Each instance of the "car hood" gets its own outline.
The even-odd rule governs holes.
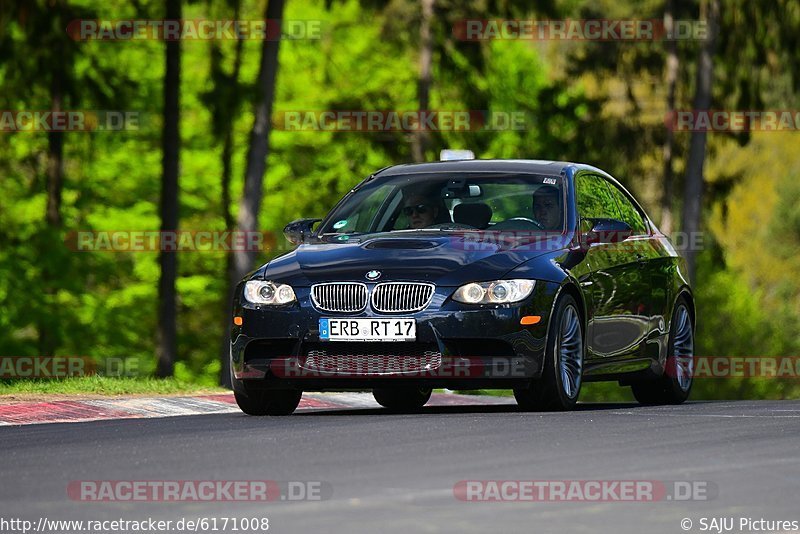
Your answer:
[[[368,236],[324,238],[312,243],[300,245],[294,250],[271,261],[263,272],[264,278],[301,287],[321,282],[338,281],[366,281],[367,271],[378,270],[381,274],[377,281],[411,280],[432,282],[440,286],[458,286],[471,281],[499,279],[514,268],[536,257],[568,246],[568,241],[563,235],[519,238],[490,232],[474,232],[448,235],[432,234],[398,235],[377,234]]]

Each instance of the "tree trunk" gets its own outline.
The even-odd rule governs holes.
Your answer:
[[[235,224],[230,210],[231,198],[230,188],[232,167],[234,120],[235,114],[238,107],[239,93],[239,80],[243,43],[243,39],[237,39],[235,47],[234,66],[230,77],[232,84],[230,98],[225,107],[228,113],[228,119],[225,123],[225,127],[222,156],[222,176],[221,180],[223,216],[226,230],[231,230]],[[240,8],[240,0],[235,0],[233,6],[233,20],[239,20]]]
[[[707,137],[706,131],[696,131],[691,134],[689,155],[688,159],[684,192],[684,202],[682,223],[682,230],[687,236],[688,242],[692,241],[691,236],[700,230],[702,211],[702,196],[704,185],[703,170]],[[699,54],[697,65],[696,89],[693,107],[695,112],[701,112],[708,111],[711,103],[713,74],[713,57],[717,38],[719,15],[719,0],[709,0],[706,6],[707,11],[705,19],[708,26],[708,39],[702,44]],[[694,282],[696,267],[696,259],[697,251],[688,246],[685,253],[690,279]]]
[[[231,75],[232,88],[231,93],[231,99],[226,108],[229,112],[224,136],[222,158],[223,169],[222,176],[222,207],[226,230],[233,230],[234,222],[230,207],[231,196],[230,189],[232,166],[234,120],[239,98],[239,79],[243,44],[243,40],[239,39],[236,43],[233,69]],[[222,326],[222,334],[220,349],[220,357],[221,365],[219,379],[219,384],[224,387],[231,388],[230,373],[230,335],[231,323],[230,310],[234,287],[229,284],[223,301]],[[233,253],[229,251],[226,255],[226,280],[234,279],[234,258]],[[239,20],[240,2],[237,0],[234,5],[234,20]]]
[[[46,222],[50,228],[60,228],[62,224],[61,210],[63,183],[63,132],[51,131],[48,135],[47,192]],[[51,107],[52,112],[62,111],[63,106],[62,75],[59,67],[52,72]]]
[[[46,175],[46,188],[47,198],[45,218],[48,231],[46,235],[46,243],[51,244],[57,239],[57,235],[62,226],[62,215],[61,210],[64,175],[63,150],[64,134],[58,131],[50,131],[48,135],[48,151]],[[38,351],[41,356],[53,356],[60,343],[58,332],[58,311],[54,310],[50,313],[42,315],[37,324],[38,336]],[[51,110],[55,112],[63,110],[63,86],[65,77],[63,61],[58,51],[56,51],[52,72],[51,85]],[[54,280],[58,279],[57,273],[51,271],[55,268],[54,261],[47,257],[43,263],[44,292],[48,295],[54,295],[57,291]]]
[[[242,232],[255,232],[259,230],[258,219],[263,191],[263,181],[267,166],[267,158],[269,151],[269,135],[271,131],[271,118],[274,99],[277,73],[279,65],[278,58],[280,38],[273,40],[264,40],[257,84],[258,94],[254,110],[254,123],[250,136],[244,181],[244,189],[237,218],[237,231]],[[229,295],[233,295],[236,285],[253,267],[256,260],[258,251],[252,250],[234,250],[233,255],[233,268],[231,272]],[[282,20],[285,0],[269,0],[264,19],[271,20]]]
[[[674,130],[669,126],[666,132],[666,137],[663,148],[663,159],[664,163],[663,178],[663,193],[661,205],[661,211],[660,230],[667,235],[671,235],[673,228],[673,185],[674,180],[673,169]],[[673,38],[668,40],[666,44],[666,71],[665,75],[667,88],[667,117],[672,117],[675,111],[675,96],[679,65],[677,50],[677,40]],[[674,27],[674,0],[666,0],[664,19],[664,29],[667,34],[672,34]]]
[[[179,171],[180,133],[179,126],[180,60],[180,41],[166,41],[164,89],[163,165],[163,172],[160,204],[161,226],[162,235],[166,232],[174,232],[178,231],[179,191],[178,183]],[[177,318],[176,301],[177,255],[176,251],[161,250],[159,254],[160,273],[158,297],[159,301],[157,356],[157,377],[173,377],[177,350]],[[181,0],[166,0],[166,18],[170,20],[181,19]]]
[[[418,94],[419,112],[427,111],[430,105],[431,67],[433,42],[431,32],[431,23],[433,15],[434,0],[420,0],[421,6],[420,40]],[[421,130],[412,133],[412,156],[415,162],[424,162],[426,158],[426,152],[429,142],[429,133]]]

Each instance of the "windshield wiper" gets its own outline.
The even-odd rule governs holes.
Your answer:
[[[358,235],[362,235],[365,233],[361,232],[354,231],[350,231],[348,232],[326,232],[328,233],[319,234],[320,237],[337,236],[346,235],[351,236]]]
[[[440,232],[465,231],[472,231],[472,229],[463,228],[455,227],[448,227],[444,227],[428,228],[406,229],[399,230],[395,230],[392,232],[429,232],[433,233]]]

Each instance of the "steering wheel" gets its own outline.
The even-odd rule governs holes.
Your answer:
[[[496,224],[490,228],[492,230],[505,229],[506,226],[510,226],[511,229],[528,230],[534,229],[537,230],[544,230],[544,226],[540,222],[530,218],[524,217],[512,217]],[[519,222],[524,223],[520,229],[518,226],[512,223]],[[529,225],[535,228],[525,228],[525,226],[529,226]]]

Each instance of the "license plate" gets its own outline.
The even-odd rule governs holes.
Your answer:
[[[416,324],[414,319],[408,318],[367,319],[363,318],[320,318],[319,323],[319,334],[320,340],[327,341],[416,341]]]

